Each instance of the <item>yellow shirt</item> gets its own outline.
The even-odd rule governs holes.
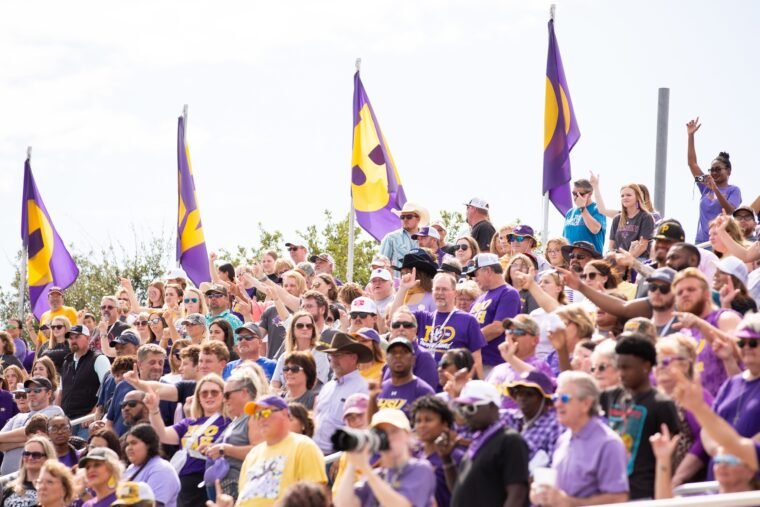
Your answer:
[[[377,362],[373,363],[368,363],[360,365],[359,372],[362,377],[368,382],[373,382],[380,383],[382,376],[382,370],[385,365],[385,362]]]
[[[39,321],[41,324],[50,323],[54,317],[66,317],[69,321],[71,326],[76,325],[77,323],[77,312],[73,307],[63,306],[56,311],[50,310],[44,312]],[[38,339],[39,343],[43,343],[47,341],[47,337],[42,333],[38,333]]]
[[[242,466],[239,481],[239,493],[237,507],[270,507],[283,497],[284,493],[291,485],[301,481],[306,481],[322,484],[327,484],[324,456],[312,439],[301,434],[291,433],[280,442],[271,446],[264,442],[254,447],[248,454]]]

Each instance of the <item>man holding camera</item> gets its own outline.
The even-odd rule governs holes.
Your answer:
[[[384,505],[426,507],[433,505],[433,498],[436,482],[433,470],[429,462],[411,457],[410,450],[412,440],[411,427],[408,418],[402,411],[395,409],[381,409],[372,417],[371,426],[376,435],[372,441],[377,445],[372,445],[368,442],[361,442],[359,449],[348,452],[348,467],[337,487],[337,491],[334,499],[336,507],[367,505]],[[373,469],[370,463],[371,452],[380,451],[380,468]],[[354,484],[355,471],[360,471],[367,480]]]

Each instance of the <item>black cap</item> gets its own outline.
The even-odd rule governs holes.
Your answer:
[[[653,234],[653,239],[658,240],[656,239],[678,242],[685,242],[685,233],[680,223],[672,220],[664,220],[658,225],[654,235]]]
[[[235,330],[235,334],[241,334],[241,331],[247,331],[251,333],[256,337],[261,338],[262,334],[260,329],[258,325],[252,322],[246,322]]]
[[[397,345],[401,345],[405,347],[413,354],[415,353],[414,345],[407,339],[403,337],[399,336],[390,341],[388,345],[387,350],[389,350],[393,347]]]
[[[30,386],[34,385],[37,386],[46,388],[52,390],[53,388],[52,384],[48,378],[42,377],[36,376],[38,377],[33,377],[29,379],[24,382],[24,388],[28,390]]]

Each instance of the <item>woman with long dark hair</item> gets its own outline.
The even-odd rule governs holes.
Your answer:
[[[124,438],[124,451],[129,464],[123,476],[126,481],[133,482],[145,482],[150,486],[154,493],[157,502],[161,502],[167,507],[176,507],[180,486],[180,481],[177,473],[170,463],[160,457],[160,442],[156,431],[148,424],[143,423],[134,426],[129,429]]]

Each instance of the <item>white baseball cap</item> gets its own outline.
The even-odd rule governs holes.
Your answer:
[[[352,301],[349,313],[354,312],[362,312],[374,314],[376,315],[378,313],[376,304],[372,299],[365,297],[358,297]]]
[[[481,198],[477,197],[472,197],[469,202],[464,205],[467,206],[471,206],[479,209],[489,211],[489,203],[485,200]]]
[[[734,276],[742,282],[746,287],[748,276],[748,270],[744,262],[736,257],[728,256],[729,257],[724,257],[715,264],[718,271]]]
[[[382,268],[376,268],[371,273],[370,280],[377,278],[379,278],[385,281],[391,281],[392,277],[391,273],[386,269]]]
[[[460,394],[454,401],[461,404],[472,404],[480,402],[488,402],[493,403],[499,407],[501,403],[501,395],[495,386],[485,381],[479,380],[470,380],[465,385]]]

